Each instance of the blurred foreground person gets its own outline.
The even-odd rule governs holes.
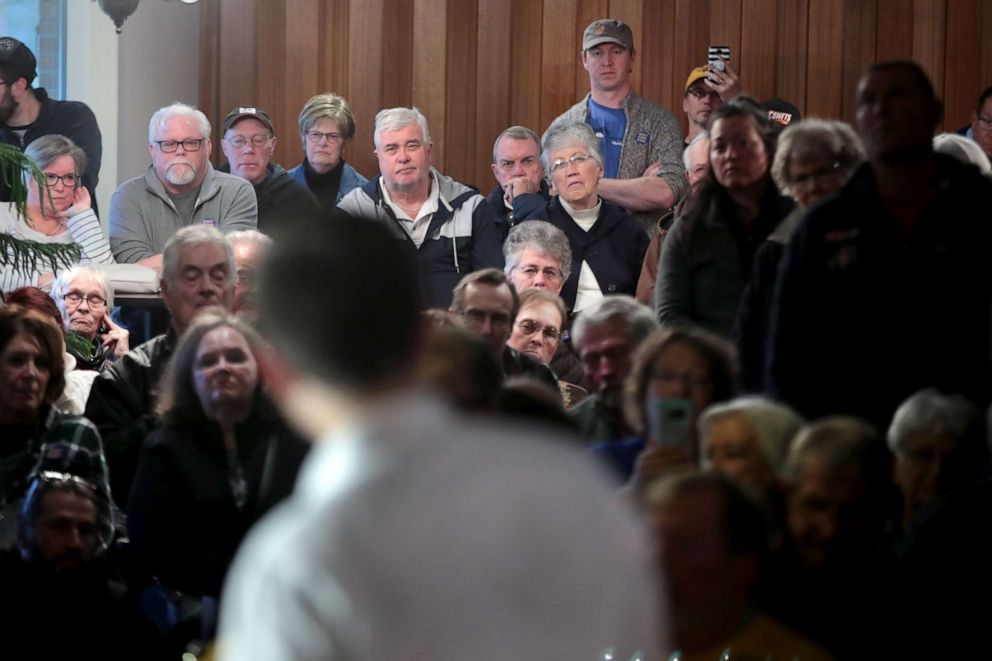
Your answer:
[[[768,557],[769,529],[766,515],[757,501],[727,478],[719,475],[690,472],[659,479],[647,488],[645,498],[659,550],[659,560],[671,588],[672,612],[676,614],[673,629],[678,661],[712,661],[716,659],[800,659],[804,661],[819,661],[833,658],[822,649],[761,611],[756,602],[758,581]]]
[[[225,591],[219,646],[221,660],[428,658],[582,658],[610,654],[620,658],[658,658],[656,645],[665,643],[646,541],[639,522],[581,454],[515,425],[488,426],[453,413],[426,390],[410,387],[421,339],[420,292],[415,257],[381,225],[364,220],[313,226],[306,234],[276,242],[262,264],[260,299],[278,353],[270,355],[266,368],[273,397],[291,422],[316,442],[291,499],[250,534],[235,563]],[[307,306],[286,292],[322,291],[325,306]]]
[[[151,622],[143,617],[108,552],[114,529],[114,519],[102,456],[63,440],[46,447],[18,517],[18,544],[16,550],[0,554],[0,580],[4,587],[4,598],[0,603],[0,620],[4,625],[3,646],[5,658],[40,658],[51,659],[88,658],[121,661],[133,659],[163,659],[159,637]]]

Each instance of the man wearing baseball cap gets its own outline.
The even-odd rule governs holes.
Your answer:
[[[87,167],[81,179],[89,192],[96,212],[96,190],[102,155],[102,143],[100,131],[94,113],[85,103],[73,101],[59,101],[50,98],[44,88],[31,88],[36,76],[37,59],[26,45],[13,37],[3,36],[0,40],[0,142],[14,145],[22,149],[39,137],[52,134],[60,134],[69,138],[84,151],[87,157]],[[7,200],[4,185],[0,181],[0,200]]]
[[[223,129],[222,150],[228,162],[217,168],[248,180],[253,185],[258,205],[258,229],[264,233],[273,233],[286,224],[303,219],[318,218],[321,213],[320,207],[309,189],[295,181],[280,165],[270,162],[276,146],[273,123],[265,111],[255,107],[237,107],[226,116]]]
[[[681,153],[683,142],[681,129],[676,118],[671,113],[640,97],[632,90],[630,76],[636,55],[630,26],[622,21],[613,19],[600,19],[589,25],[583,35],[581,59],[590,79],[590,93],[553,122],[552,126],[585,121],[593,128],[601,142],[605,160],[605,176],[599,183],[600,196],[636,214],[649,232],[657,231],[655,221],[662,212],[675,204],[688,187],[682,172]]]
[[[740,92],[738,76],[727,62],[723,71],[712,70],[707,66],[700,66],[693,69],[687,79],[684,92],[683,108],[688,120],[688,131],[684,141],[686,147],[701,133],[707,130],[711,114],[717,109]]]

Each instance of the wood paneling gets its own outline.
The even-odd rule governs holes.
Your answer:
[[[680,105],[688,70],[704,63],[708,44],[728,44],[745,91],[759,99],[780,97],[795,103],[804,114],[854,120],[856,82],[866,66],[877,60],[911,58],[923,64],[945,102],[944,127],[954,130],[968,122],[978,93],[992,83],[992,3],[987,0],[203,0],[201,7],[201,106],[216,126],[234,105],[253,104],[270,111],[279,137],[276,160],[287,167],[299,162],[302,155],[296,122],[300,106],[315,93],[333,91],[349,99],[359,128],[347,151],[348,160],[369,177],[378,173],[371,145],[374,116],[382,107],[413,104],[428,116],[434,141],[433,162],[444,172],[488,192],[494,184],[489,167],[493,138],[504,127],[518,123],[542,132],[549,122],[588,92],[588,77],[579,60],[583,28],[599,17],[619,18],[631,24],[637,50],[632,76],[638,93],[685,119]]]

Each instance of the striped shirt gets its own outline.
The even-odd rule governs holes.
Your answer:
[[[7,234],[21,240],[42,243],[77,244],[81,247],[82,255],[79,263],[89,263],[112,264],[114,260],[108,240],[95,213],[90,208],[67,219],[67,230],[59,234],[48,236],[33,229],[22,219],[18,218],[13,203],[0,205],[0,233]],[[25,286],[37,286],[41,273],[50,272],[50,265],[40,256],[37,263],[38,268],[28,273],[13,268],[13,251],[8,249],[5,264],[0,265],[0,291],[8,291]],[[62,263],[59,268],[69,268],[75,264],[69,263]]]

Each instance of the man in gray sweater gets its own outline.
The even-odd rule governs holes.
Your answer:
[[[143,264],[157,269],[161,268],[161,254],[166,241],[181,227],[197,224],[213,226],[224,232],[255,228],[257,224],[257,203],[251,184],[240,177],[216,171],[209,162],[212,144],[210,123],[202,112],[185,104],[175,103],[159,110],[152,116],[149,127],[149,152],[153,161],[144,175],[130,180],[121,185],[112,197],[109,218],[111,247],[118,262]]]

